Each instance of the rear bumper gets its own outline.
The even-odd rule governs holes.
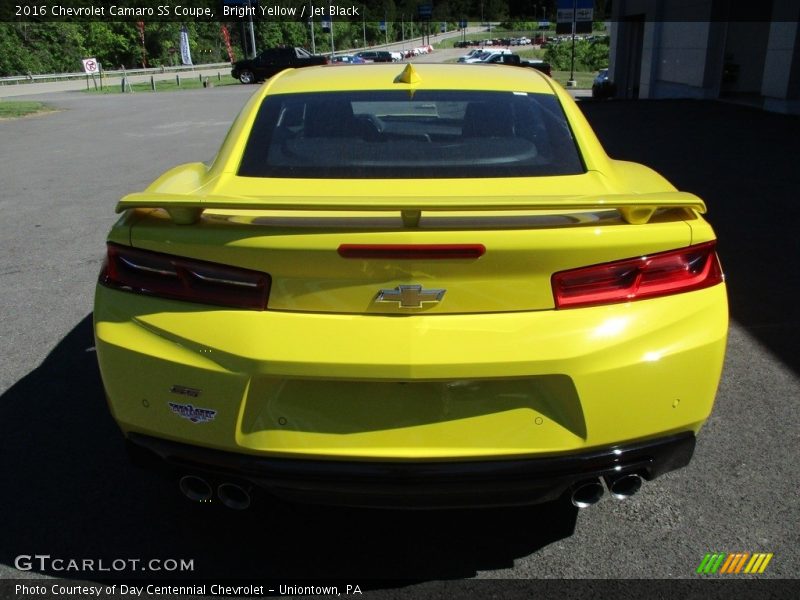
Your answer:
[[[142,459],[160,459],[159,463],[181,473],[201,473],[219,482],[230,480],[245,482],[287,499],[314,503],[393,508],[440,508],[535,504],[557,499],[577,483],[605,476],[635,473],[648,480],[689,464],[695,445],[695,436],[689,432],[662,438],[568,454],[532,459],[455,462],[367,462],[269,458],[221,451],[169,441],[134,433],[128,434],[127,441],[132,456],[141,464]]]
[[[122,431],[235,453],[302,460],[408,462],[516,460],[578,453],[686,432],[697,433],[711,411],[724,355],[727,320],[724,285],[704,290],[641,302],[563,311],[499,314],[390,317],[239,311],[207,308],[99,288],[95,314],[97,353],[110,408]],[[197,409],[214,417],[197,422],[179,412]]]

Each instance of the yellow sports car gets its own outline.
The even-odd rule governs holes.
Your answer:
[[[563,497],[583,508],[599,500],[606,488],[617,498],[628,497],[646,481],[690,462],[696,435],[711,411],[723,361],[728,323],[726,290],[703,200],[675,188],[646,166],[609,159],[572,98],[554,81],[535,70],[496,65],[378,64],[350,68],[331,65],[284,71],[270,79],[241,110],[213,163],[173,167],[144,191],[126,196],[116,206],[122,215],[108,236],[107,257],[97,285],[94,316],[97,353],[109,405],[136,462],[165,464],[190,499],[246,509],[256,489],[289,499],[345,505],[446,507],[536,503]]]

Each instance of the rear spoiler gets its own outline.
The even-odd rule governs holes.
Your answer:
[[[525,197],[485,196],[436,197],[430,198],[391,196],[381,197],[295,197],[196,195],[149,193],[132,193],[119,201],[115,210],[119,213],[131,209],[164,209],[176,224],[191,224],[197,221],[206,209],[252,210],[257,211],[334,211],[400,212],[407,227],[417,226],[422,212],[466,211],[610,210],[617,209],[625,221],[632,224],[646,224],[657,210],[679,208],[706,213],[705,203],[695,195],[684,192],[672,192],[641,194],[617,194],[574,197],[570,196]]]

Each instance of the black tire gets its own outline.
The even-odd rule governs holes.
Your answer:
[[[248,70],[244,70],[239,73],[239,78],[238,76],[239,81],[243,84],[248,84],[255,83],[255,77],[252,71]]]

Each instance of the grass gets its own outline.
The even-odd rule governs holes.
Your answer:
[[[593,81],[596,75],[596,72],[581,72],[575,71],[574,76],[577,84],[576,87],[570,89],[591,89]],[[570,71],[553,71],[552,76],[555,80],[565,87],[570,75]]]
[[[34,114],[53,111],[54,109],[43,103],[32,101],[10,101],[0,100],[0,119],[6,119],[17,118]]]
[[[159,80],[155,81],[156,92],[165,92],[192,89],[198,89],[203,87],[198,75],[181,75],[179,87],[175,77],[169,79]],[[121,79],[116,78],[112,79],[105,79],[103,83],[103,90],[99,89],[99,82],[96,91],[93,86],[90,89],[82,91],[89,93],[106,94],[121,93]],[[235,79],[229,75],[224,75],[220,78],[211,75],[208,79],[210,84],[216,87],[239,84],[238,80]],[[132,83],[130,89],[134,92],[153,92],[150,81],[138,83]]]
[[[538,59],[545,60],[545,50],[532,48],[518,49],[511,47],[512,51],[519,56],[524,59]]]

